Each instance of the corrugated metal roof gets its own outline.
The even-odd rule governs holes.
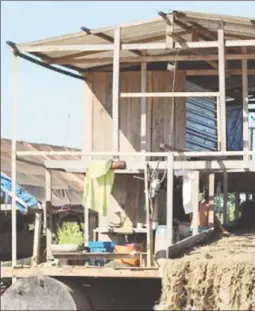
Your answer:
[[[57,171],[54,171],[52,175],[53,203],[54,205],[75,204],[82,204],[82,197],[84,181],[84,174],[75,174]],[[43,168],[46,158],[42,156],[32,157],[26,156],[21,159],[34,162],[35,165],[17,161],[17,182],[26,190],[34,196],[40,201],[45,201],[45,169]],[[17,141],[17,151],[29,151],[33,150],[50,151],[63,151],[68,150],[79,151],[81,150],[43,144],[39,144]],[[1,139],[1,171],[10,176],[11,176],[11,140],[7,139]],[[59,156],[48,156],[47,158],[56,160],[65,159],[79,159],[75,156],[67,156],[63,157]]]
[[[254,21],[248,18],[236,17],[221,15],[190,12],[175,12],[178,20],[184,23],[191,28],[195,26],[200,29],[201,33],[205,32],[204,27],[210,31],[211,36],[217,35],[216,32],[220,21],[224,21],[224,26],[226,39],[255,38],[255,32]],[[152,20],[142,21],[121,25],[121,39],[122,43],[164,42],[165,38],[165,21],[160,17]],[[17,45],[18,49],[27,46],[41,46],[50,45],[59,46],[63,45],[104,44],[109,43],[106,38],[101,38],[108,36],[110,39],[114,37],[114,30],[115,26],[92,30],[88,33],[81,31],[80,32],[33,42]],[[89,52],[64,52],[58,51],[56,52],[39,53],[42,58],[47,58],[54,59],[53,64],[60,58],[67,57],[71,55],[75,58],[81,60],[81,63],[75,63],[75,67],[79,70],[96,67],[106,63],[100,63],[101,58],[112,58],[112,51],[106,52],[91,51]],[[192,34],[186,32],[181,26],[175,24],[173,32],[182,34],[182,38],[187,41],[192,41]],[[120,57],[137,56],[129,51],[121,51]],[[150,50],[147,55],[160,55],[167,52],[159,50],[154,51]],[[93,63],[86,63],[86,60],[97,58],[99,62]],[[71,61],[64,65],[72,65]],[[169,13],[168,16],[174,13]],[[35,53],[33,55],[39,55]]]

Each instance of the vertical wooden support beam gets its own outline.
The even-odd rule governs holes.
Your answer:
[[[146,250],[147,256],[147,267],[151,267],[152,265],[153,251],[152,253],[153,248],[152,241],[152,216],[150,210],[149,190],[148,187],[148,166],[147,168],[146,158],[144,158],[144,178],[145,196],[146,216],[146,223],[147,233],[146,237],[147,245],[147,252]]]
[[[225,225],[227,223],[228,219],[227,207],[228,199],[228,175],[227,171],[224,171],[223,176],[223,224]]]
[[[46,188],[46,211],[48,216],[49,214],[49,221],[47,221],[46,243],[46,259],[47,261],[52,260],[53,256],[52,255],[52,232],[53,228],[52,217],[52,176],[50,171],[49,170],[45,170]]]
[[[240,198],[240,194],[239,192],[235,192],[235,219],[239,218],[239,214],[240,210],[239,208]]]
[[[199,41],[199,35],[197,30],[194,26],[192,29],[192,34],[191,32],[192,38],[192,42],[196,42]]]
[[[45,201],[42,205],[43,213],[43,235],[46,235],[47,229],[47,210],[46,203]]]
[[[193,231],[193,236],[198,234],[199,220],[199,171],[194,171],[193,188],[193,218],[192,225]]]
[[[120,28],[118,25],[115,29],[114,36],[114,41],[113,62],[113,73],[112,94],[112,109],[113,131],[113,151],[115,152],[119,152],[119,142],[120,144],[119,135],[119,95],[120,63],[120,39],[121,35],[120,32]]]
[[[93,150],[93,100],[92,81],[89,80],[88,76],[85,82],[85,95],[84,116],[84,140],[83,151],[86,152],[92,152]],[[84,205],[84,244],[87,248],[88,245],[89,237],[89,210],[91,206],[91,202],[90,198],[89,198],[86,205]],[[82,156],[83,160],[87,160],[86,159],[89,161],[94,157],[90,156]]]
[[[173,12],[166,20],[166,48],[169,49],[173,49],[174,47],[174,40],[172,35],[174,31],[174,17]]]
[[[140,132],[141,130],[141,135],[140,148],[142,152],[146,152],[147,150],[147,137],[146,132],[147,124],[146,126],[147,114],[147,99],[146,97],[142,97],[141,100],[141,127]],[[144,93],[147,91],[147,64],[143,62],[142,64],[141,62],[141,92]]]
[[[212,228],[214,225],[214,198],[215,180],[215,175],[214,173],[210,173],[209,176],[209,208],[208,223],[210,228]]]
[[[90,82],[88,77],[87,79],[84,83],[84,95],[85,95],[83,107],[84,107],[83,112],[83,119],[82,117],[83,123],[83,151],[88,153],[93,151],[93,97],[92,86],[92,82]],[[91,159],[91,156],[87,157],[83,155],[83,159]]]
[[[221,129],[221,114],[220,99],[218,95],[217,98],[216,106],[217,112],[217,148],[219,152],[221,149],[221,140],[222,136]]]
[[[91,206],[91,198],[89,197],[87,201],[87,203],[88,204],[84,205],[84,244],[87,248],[88,245],[89,237],[89,210]]]
[[[166,258],[169,258],[169,248],[173,243],[173,198],[174,178],[174,170],[173,168],[174,164],[174,160],[173,153],[168,153],[167,162],[167,203],[166,208],[167,206],[166,217],[167,232],[166,249]]]
[[[13,95],[12,110],[12,155],[11,160],[12,160],[11,164],[12,164],[11,170],[12,182],[12,211],[11,215],[12,223],[12,267],[15,267],[17,263],[17,221],[16,198],[16,181],[17,183],[16,176],[16,150],[17,152],[16,144],[17,122],[17,92],[18,84],[17,86],[18,63],[18,59],[15,55],[13,58],[13,87],[12,91]],[[17,279],[13,276],[12,280],[13,284],[16,280]]]
[[[219,73],[218,71],[219,77],[219,84],[220,102],[220,106],[221,114],[220,112],[221,122],[221,148],[222,152],[227,150],[226,128],[226,108],[225,77],[225,53],[224,32],[224,26],[223,22],[219,22],[218,37],[218,63]]]
[[[41,237],[42,219],[42,215],[41,211],[35,213],[34,231],[33,249],[33,259],[36,264],[39,264],[40,254]]]
[[[243,110],[243,151],[249,151],[249,129],[248,110],[248,63],[247,59],[243,59],[242,62],[242,90]],[[242,50],[243,54],[247,54],[247,48],[243,46]],[[248,155],[244,155],[243,159],[248,161],[250,157]]]

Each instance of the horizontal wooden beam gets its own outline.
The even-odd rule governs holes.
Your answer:
[[[218,71],[216,70],[210,69],[206,69],[204,70],[185,70],[186,76],[218,76]],[[238,76],[242,75],[242,73],[241,69],[232,69],[230,70],[226,70],[226,74],[230,74],[233,76]],[[255,69],[249,69],[247,72],[248,75],[255,75]]]
[[[114,259],[133,258],[140,258],[141,254],[140,252],[134,253],[135,254],[129,253],[120,253],[106,252],[97,253],[91,252],[53,252],[53,256],[56,258],[61,259],[59,258],[72,259],[107,259],[109,260]]]
[[[225,47],[254,47],[255,45],[255,39],[251,39],[249,40],[229,40],[225,41]]]
[[[199,170],[211,171],[212,170],[220,171],[229,170],[235,170],[239,169],[244,170],[255,172],[255,161],[232,160],[221,160],[217,161],[215,160],[213,161],[178,161],[174,162],[174,168],[180,170],[184,169]]]
[[[23,53],[26,52],[58,52],[71,51],[69,52],[76,51],[106,51],[113,50],[113,44],[85,44],[83,45],[58,45],[56,46],[52,45],[44,46],[46,45],[40,46],[23,46],[19,47],[19,51]],[[131,43],[129,44],[122,44],[121,47],[122,50],[141,50],[158,49],[163,50],[167,49],[166,43]],[[207,42],[186,42],[185,44],[175,43],[175,48],[210,48],[219,46],[217,41],[209,41]]]
[[[120,234],[125,235],[142,234],[146,234],[147,230],[146,228],[133,228],[135,227],[127,228],[122,228],[124,227],[118,228],[111,228],[109,227],[105,228],[99,227],[95,229],[94,230],[95,233],[108,234]]]
[[[161,97],[159,98],[166,97],[211,97],[215,97],[219,96],[219,93],[217,92],[148,92],[146,93],[121,93],[120,96],[122,98],[142,98],[146,97],[148,98]]]
[[[218,160],[209,161],[202,160],[198,161],[174,161],[174,170],[191,170],[218,171],[222,171],[226,170],[228,171],[235,170],[235,172],[239,171],[241,172],[246,171],[255,172],[255,161],[231,160]],[[83,160],[45,160],[45,166],[50,169],[58,169],[65,170],[69,172],[73,172],[86,173],[88,166],[87,161]],[[138,159],[134,165],[133,161],[130,165],[127,160],[127,169],[131,170],[129,172],[142,170],[144,165],[142,161]],[[165,171],[167,165],[166,161],[161,161],[158,168]],[[156,167],[158,161],[151,161],[149,162],[152,167]],[[127,173],[126,171],[118,171],[120,172]]]
[[[131,44],[122,44],[121,49],[124,50],[131,50],[135,49],[142,50],[151,50],[149,49],[156,50],[166,50],[168,49],[166,43],[141,43],[135,44],[129,43]],[[174,43],[174,47],[179,49],[182,48],[209,48],[218,47],[218,42],[216,41],[201,41],[197,42],[187,42],[183,43],[177,42]]]
[[[25,257],[27,258],[18,259],[17,261],[17,265],[30,265],[32,260],[32,257]],[[11,267],[12,265],[12,261],[4,261],[0,263],[1,268],[4,267]]]
[[[86,44],[82,45],[55,45],[57,46],[51,45],[30,45],[18,46],[19,52],[23,53],[26,52],[46,52],[83,51],[104,51],[113,50],[113,44]],[[127,44],[122,44],[121,47],[122,50],[151,50],[149,49],[156,50],[167,50],[167,46],[166,43],[131,43]],[[199,41],[197,42],[187,42],[183,43],[177,42],[174,45],[175,49],[178,48],[195,48],[193,49],[202,48],[209,48],[218,47],[218,41]],[[225,47],[251,47],[255,46],[255,39],[251,39],[249,40],[229,40],[225,41]]]
[[[22,53],[26,52],[30,53],[39,52],[59,52],[86,51],[106,51],[113,50],[113,44],[86,44],[82,45],[59,45],[53,46],[55,45],[50,45],[44,46],[46,45],[38,46],[23,46],[19,47],[19,51]]]
[[[151,62],[156,62],[179,61],[200,61],[217,60],[219,55],[213,54],[211,55],[172,55],[152,56],[130,57],[124,57],[120,58],[120,63],[130,63]],[[73,65],[78,64],[93,64],[95,63],[106,64],[114,62],[112,57],[102,58],[92,57],[94,58],[75,58],[67,57],[63,59],[57,57],[56,61],[50,63],[59,64],[69,64]],[[251,53],[249,54],[229,54],[225,56],[225,60],[255,60],[255,53]]]
[[[72,266],[65,266],[61,267],[22,267],[18,268],[6,267],[1,267],[1,278],[10,278],[15,275],[18,278],[27,277],[31,277],[40,274],[45,276],[66,277],[80,277],[107,278],[111,277],[118,278],[161,278],[161,270],[153,268],[149,269],[143,268],[126,268],[118,269],[102,267],[98,267]]]
[[[107,156],[111,157],[114,156],[130,156],[143,157],[141,158],[148,157],[167,157],[169,153],[163,152],[106,152],[96,152],[68,151],[41,151],[17,151],[16,154],[18,156],[63,156]],[[248,152],[240,151],[197,151],[177,152],[173,152],[174,156],[197,157],[217,157],[238,156],[251,155],[255,155],[255,150],[251,151],[246,151]],[[47,163],[47,160],[44,162]]]

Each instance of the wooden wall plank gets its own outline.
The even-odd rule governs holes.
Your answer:
[[[112,73],[97,72],[91,74],[93,94],[93,151],[111,151],[113,142],[112,131],[112,109],[111,105],[112,101]],[[142,183],[129,174],[124,175],[117,175],[115,181],[113,189],[113,193],[108,214],[108,220],[99,220],[100,226],[106,226],[109,219],[115,223],[118,219],[115,212],[120,211],[125,215],[135,224],[145,216],[143,212],[144,204],[144,187]],[[147,98],[147,117],[146,124],[148,136],[147,147],[149,151],[159,151],[160,143],[169,143],[169,137],[171,114],[171,98]],[[120,152],[128,151],[132,152],[140,150],[141,102],[140,98],[121,98],[119,110],[120,120]],[[168,92],[172,90],[172,83],[173,73],[168,71],[161,71],[153,72],[149,71],[147,83],[148,87],[148,92]],[[185,98],[179,98],[174,101],[176,101],[176,117],[177,121],[174,127],[174,136],[178,148],[185,148]],[[120,92],[140,92],[141,84],[141,71],[133,72],[122,72],[120,75]],[[179,91],[184,91],[185,79],[184,73],[176,71],[176,89]],[[138,161],[138,158],[122,157],[123,160]],[[160,200],[160,209],[164,207],[163,200]],[[158,213],[163,216],[166,213],[162,210]],[[165,193],[161,194],[165,199]],[[140,210],[138,213],[138,206]]]

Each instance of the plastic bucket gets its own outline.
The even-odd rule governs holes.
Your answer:
[[[157,259],[160,258],[166,258],[166,254],[167,240],[168,236],[167,235],[167,226],[165,225],[159,225],[156,230],[155,239],[154,253]]]

